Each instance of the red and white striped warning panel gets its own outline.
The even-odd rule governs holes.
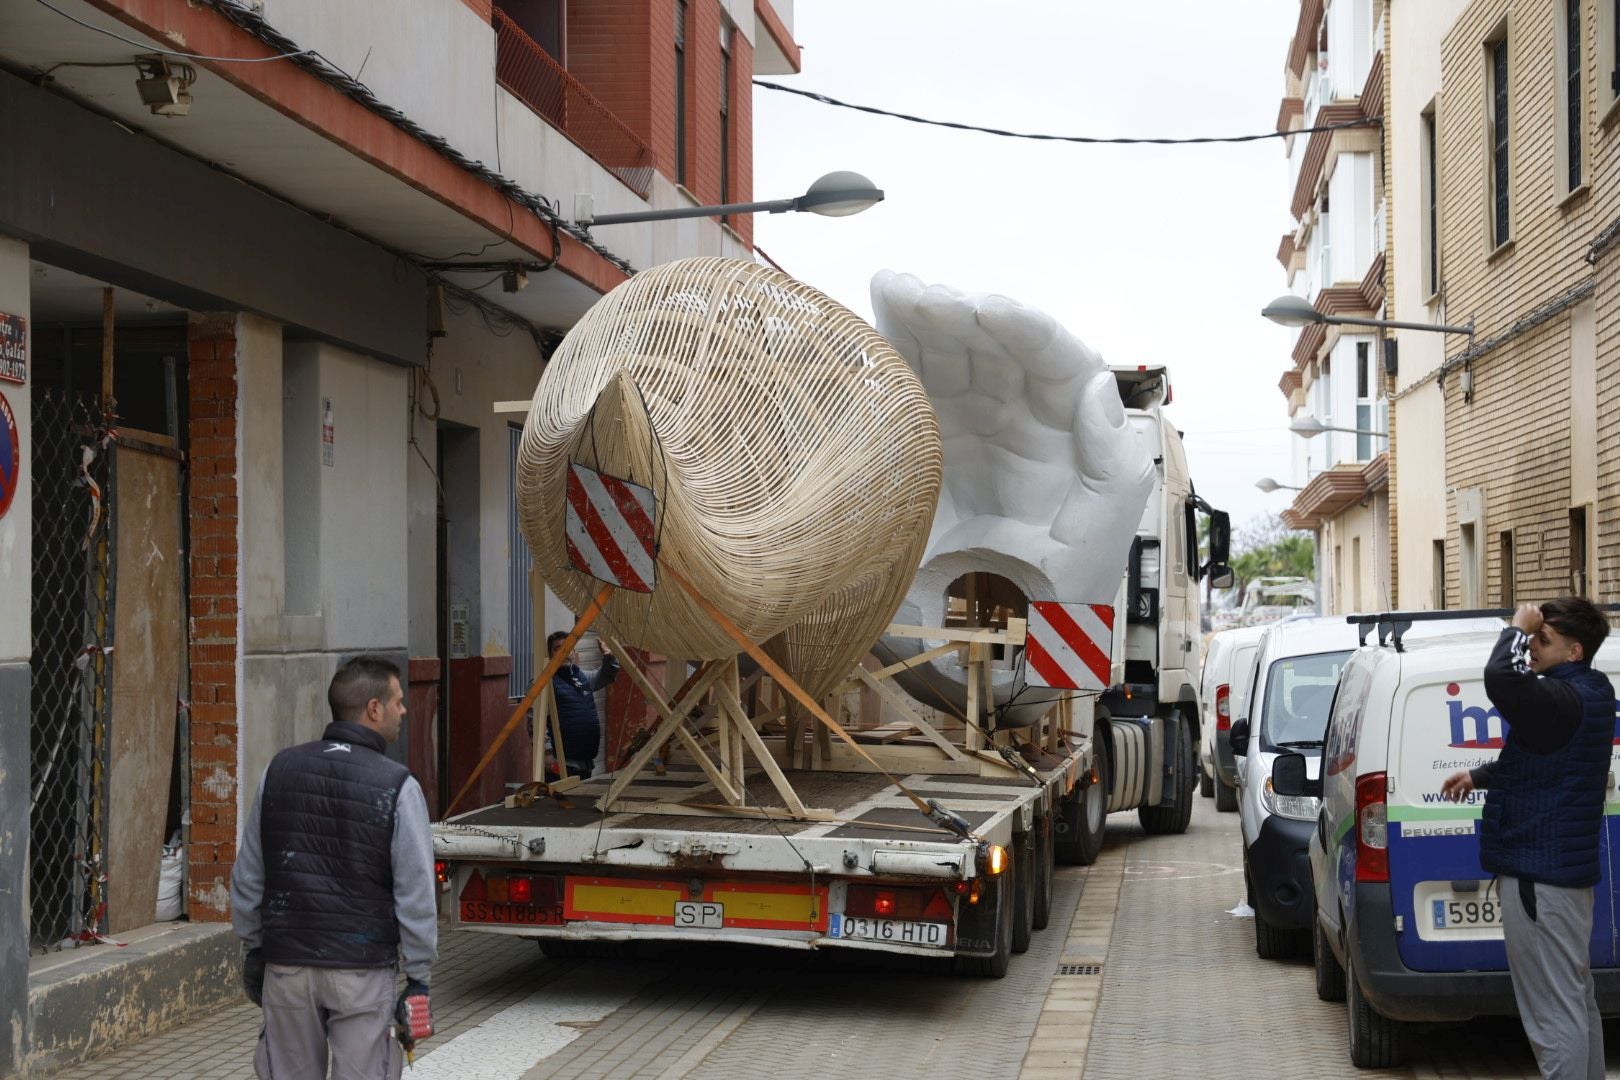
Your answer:
[[[627,590],[650,593],[656,586],[655,499],[651,489],[589,468],[577,463],[571,463],[567,483],[567,507],[565,517],[565,540],[570,561],[575,568],[599,580]]]
[[[1103,691],[1111,685],[1111,653],[1115,608],[1110,604],[1063,603],[1052,601],[1032,601],[1030,610],[1026,646],[1026,685],[1059,689]]]

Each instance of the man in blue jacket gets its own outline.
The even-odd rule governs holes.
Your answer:
[[[1543,1076],[1571,1080],[1605,1076],[1602,1026],[1590,964],[1594,886],[1601,880],[1600,838],[1616,721],[1616,701],[1611,681],[1590,662],[1610,630],[1604,616],[1584,598],[1566,597],[1539,606],[1522,603],[1494,649],[1483,674],[1486,693],[1507,724],[1507,736],[1498,760],[1447,778],[1441,791],[1456,800],[1477,788],[1487,790],[1479,835],[1481,867],[1497,875],[1510,973],[1520,1014]]]
[[[587,676],[578,665],[578,654],[573,652],[553,677],[553,688],[569,774],[589,779],[600,746],[601,730],[594,697],[595,692],[610,684],[619,672],[618,662],[612,653],[604,651],[603,666],[593,675]],[[547,636],[548,655],[553,655],[569,635],[560,631]]]

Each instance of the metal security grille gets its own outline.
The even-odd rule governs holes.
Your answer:
[[[1057,974],[1061,976],[1092,975],[1099,975],[1102,971],[1102,964],[1060,964]]]
[[[512,657],[509,695],[516,698],[526,695],[534,676],[533,647],[534,612],[529,581],[532,557],[519,523],[516,493],[517,461],[522,438],[522,428],[509,426],[509,470],[508,541],[510,650]]]
[[[95,398],[69,398],[49,389],[34,399],[31,435],[33,540],[32,559],[30,947],[50,951],[106,931],[105,850],[114,583],[113,442],[112,418]]]

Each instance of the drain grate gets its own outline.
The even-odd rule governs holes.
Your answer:
[[[1102,970],[1102,964],[1059,964],[1057,975],[1100,975]]]

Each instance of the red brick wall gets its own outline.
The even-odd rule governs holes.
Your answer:
[[[191,818],[188,914],[193,920],[220,921],[228,918],[229,874],[234,861],[237,820],[237,674],[239,627],[237,578],[238,474],[236,455],[237,389],[235,319],[232,315],[194,315],[189,334],[189,448],[188,452],[189,606]]]
[[[744,202],[753,201],[752,168],[752,78],[753,46],[739,33],[733,40],[730,103],[732,131],[731,143],[732,201]],[[753,242],[753,215],[737,215],[730,223],[742,239],[751,246]]]
[[[653,146],[659,171],[673,176],[674,151],[672,130],[666,134],[667,147],[656,142],[653,118],[653,82],[655,66],[652,55],[654,19],[658,19],[661,57],[665,72],[673,73],[673,0],[570,0],[567,6],[567,64],[569,72],[636,134]]]

